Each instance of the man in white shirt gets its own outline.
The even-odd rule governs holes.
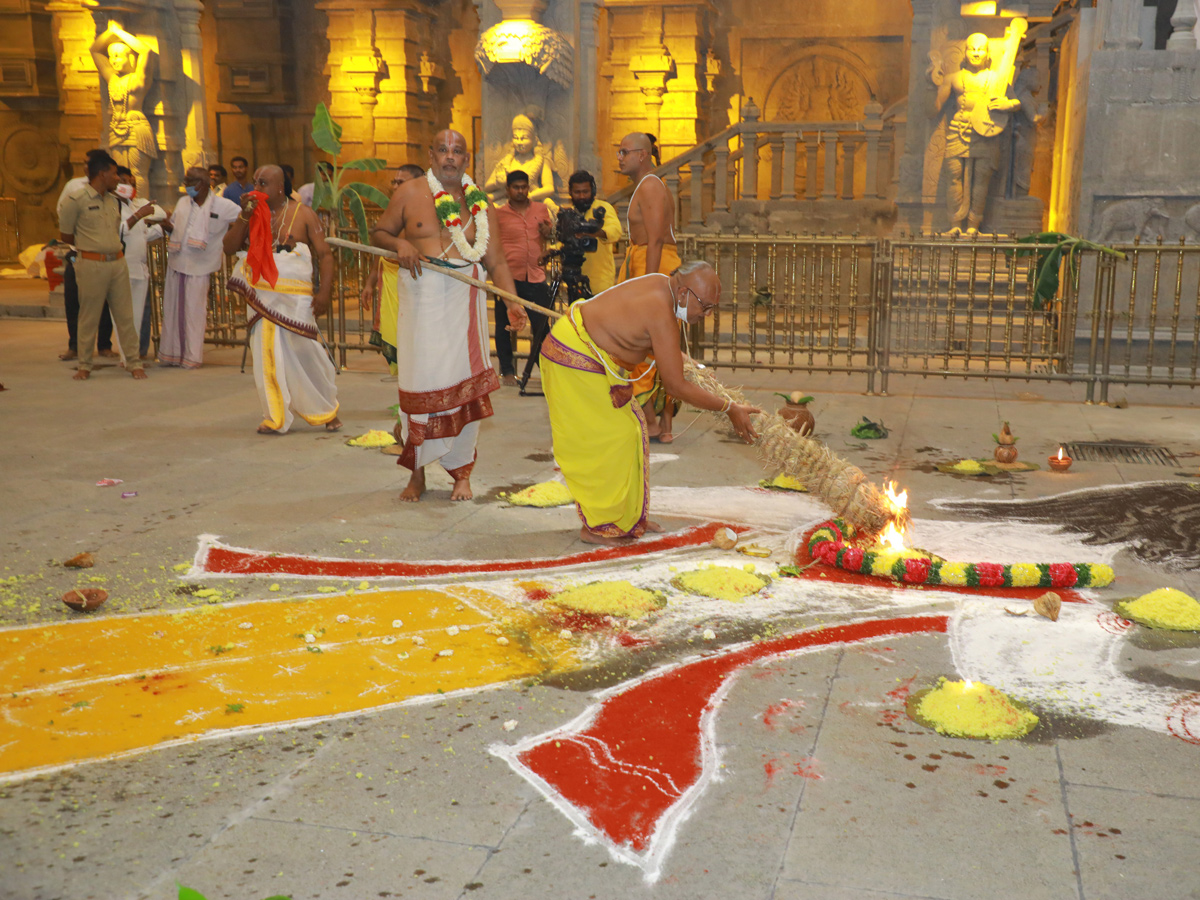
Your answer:
[[[199,368],[202,363],[207,314],[207,301],[211,275],[221,267],[223,238],[229,226],[241,213],[238,204],[212,194],[208,170],[194,166],[185,173],[184,184],[187,195],[179,200],[170,219],[172,230],[168,248],[168,261],[164,292],[162,332],[158,358],[163,365]]]
[[[126,348],[120,348],[122,355],[143,358],[147,357],[150,337],[144,314],[149,287],[149,272],[147,262],[147,243],[162,236],[167,217],[165,210],[153,203],[137,199],[137,184],[135,175],[128,167],[120,166],[118,170],[119,183],[116,192],[121,202],[121,215],[120,234],[125,248],[124,252],[130,280],[134,325],[139,334],[139,345],[134,354],[132,347],[127,354]]]
[[[68,350],[58,356],[60,360],[72,361],[77,359],[77,326],[79,309],[78,288],[73,261],[69,260],[63,262],[64,273],[63,281],[65,312],[68,331]],[[112,348],[113,325],[107,301],[103,308],[97,334],[97,355],[104,357],[112,357],[117,355]],[[64,203],[68,196],[87,185],[89,181],[86,174],[68,180],[59,195],[56,206],[57,218],[61,221]],[[91,150],[86,154],[89,159],[95,154],[102,154],[104,150]]]

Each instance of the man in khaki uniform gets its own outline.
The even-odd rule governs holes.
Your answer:
[[[122,347],[138,347],[138,336],[133,321],[130,281],[119,232],[121,215],[120,204],[114,191],[119,182],[116,161],[106,153],[89,156],[87,167],[88,184],[74,191],[64,202],[60,219],[61,240],[76,248],[75,268],[79,295],[78,344],[78,368],[74,376],[75,380],[87,380],[91,375],[93,351],[101,312],[107,300]],[[143,365],[131,355],[129,362],[130,372],[135,379],[146,379]]]

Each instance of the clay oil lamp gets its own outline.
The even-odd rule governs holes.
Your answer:
[[[1073,461],[1072,457],[1065,454],[1064,448],[1060,447],[1057,455],[1052,455],[1048,457],[1048,462],[1052,470],[1059,472],[1065,472],[1069,470]]]

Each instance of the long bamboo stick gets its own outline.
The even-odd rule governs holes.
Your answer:
[[[555,319],[561,318],[563,314],[519,297],[485,282],[464,274],[456,269],[431,262],[432,270],[464,283],[480,288],[505,300],[516,303],[529,310]],[[336,247],[363,252],[398,262],[398,255],[393,251],[333,237],[327,237],[326,242]],[[429,261],[429,257],[424,257],[422,261]]]

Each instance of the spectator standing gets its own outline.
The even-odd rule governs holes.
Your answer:
[[[396,280],[399,273],[399,263],[378,257],[360,295],[361,306],[367,310],[373,310],[373,328],[369,341],[374,346],[379,347],[393,377],[397,375],[396,331],[399,301]],[[398,168],[391,181],[393,191],[411,179],[425,176],[425,172],[418,165],[406,164]]]
[[[77,325],[79,309],[78,290],[73,257],[69,257],[63,261],[64,273],[64,300],[69,342],[67,351],[59,355],[59,360],[72,361],[77,359]],[[112,348],[112,336],[113,326],[107,303],[105,303],[99,324],[97,334],[98,355],[105,357],[112,357],[116,355]],[[65,201],[71,194],[88,184],[87,174],[68,180],[60,193],[56,207],[57,217],[61,220]],[[105,150],[88,150],[87,159],[99,154],[107,155]]]
[[[237,156],[232,158],[230,168],[234,181],[229,184],[218,196],[240,205],[241,194],[253,189],[250,177],[249,164],[245,157]]]
[[[144,316],[149,288],[149,271],[147,263],[147,243],[162,236],[167,215],[165,210],[153,203],[137,199],[137,178],[128,167],[118,167],[119,183],[115,191],[122,204],[120,232],[124,248],[130,284],[134,325],[140,336],[135,353],[121,346],[122,355],[127,358],[136,357],[144,359],[148,355],[149,339],[148,317]]]
[[[241,206],[211,193],[207,171],[199,166],[187,170],[184,180],[186,195],[180,199],[170,219],[172,231],[168,247],[168,261],[164,289],[162,334],[159,351],[160,362],[165,365],[199,368],[202,363],[204,338],[207,318],[207,301],[211,275],[221,267],[223,238],[231,223],[239,214]]]
[[[108,301],[119,335],[127,348],[137,347],[137,333],[134,327],[129,278],[120,237],[120,204],[114,191],[118,184],[117,163],[106,153],[91,155],[88,161],[88,184],[72,192],[65,201],[60,221],[61,241],[76,248],[75,268],[79,291],[78,346],[79,363],[74,379],[86,380],[91,377],[93,352],[92,348],[103,306]],[[146,375],[140,361],[130,360],[128,369],[135,379],[144,379]]]
[[[218,163],[209,166],[208,168],[210,179],[210,189],[218,196],[222,196],[227,184],[228,176],[226,168],[222,165]]]
[[[547,308],[553,305],[541,261],[545,242],[552,238],[553,226],[548,208],[542,201],[529,199],[529,177],[523,170],[509,172],[506,179],[507,204],[497,209],[501,245],[519,297]],[[497,296],[495,300],[495,339],[502,384],[517,386],[513,356],[513,346],[506,307]],[[533,331],[532,348],[539,346],[547,327],[547,316],[532,312],[530,316]],[[531,351],[520,385],[522,393],[537,360],[536,351]]]

